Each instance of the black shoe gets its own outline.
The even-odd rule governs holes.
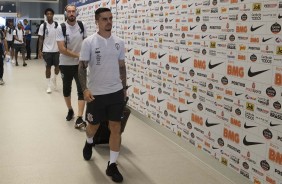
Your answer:
[[[33,59],[38,59],[38,57],[36,57]]]
[[[28,65],[26,64],[25,62],[23,65],[24,67]]]
[[[18,62],[17,61],[15,65],[18,66],[19,66]]]
[[[66,117],[66,120],[69,121],[73,118],[74,114],[73,109],[69,109],[68,113]]]
[[[90,160],[92,155],[92,144],[87,143],[87,142],[86,140],[85,145],[83,149],[83,156],[85,160]]]
[[[74,126],[76,127],[74,128],[79,128],[86,127],[86,122],[83,121],[82,117],[78,117]]]
[[[112,177],[112,179],[114,182],[118,182],[118,183],[123,181],[123,177],[119,171],[117,167],[117,164],[115,163],[113,163],[109,165],[110,162],[108,162],[108,167],[107,165],[106,173],[107,175]]]

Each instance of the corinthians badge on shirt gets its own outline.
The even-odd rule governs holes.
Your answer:
[[[115,46],[118,51],[120,49],[120,45],[117,43],[116,42]]]

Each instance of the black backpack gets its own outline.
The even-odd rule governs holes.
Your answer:
[[[45,32],[47,25],[47,24],[45,21],[43,24],[43,41],[45,38]],[[55,30],[58,26],[58,23],[55,21],[54,20],[55,26]]]
[[[65,38],[65,45],[67,49],[67,38],[66,31],[66,27],[65,23],[61,23],[61,26],[64,38]],[[84,36],[84,26],[82,22],[83,21],[79,21],[79,19],[77,22],[81,30],[81,31],[79,32],[83,34],[83,40],[85,37]]]

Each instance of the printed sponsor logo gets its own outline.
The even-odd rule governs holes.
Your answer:
[[[243,144],[246,146],[252,146],[254,145],[265,144],[260,142],[255,142],[249,141],[246,139],[246,135],[243,140]]]

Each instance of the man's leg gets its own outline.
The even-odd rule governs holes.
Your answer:
[[[51,87],[51,78],[50,80],[51,74],[51,66],[48,66],[47,62],[46,64],[46,71],[45,72],[47,84],[47,90],[46,91],[47,93],[51,93],[52,92]]]
[[[121,141],[121,122],[113,121],[109,121],[109,126],[111,134],[110,135],[109,145],[110,147],[110,160],[107,167],[106,172],[107,175],[112,177],[112,180],[116,182],[121,182],[123,181],[123,177],[119,171],[116,164],[118,156],[119,156]]]
[[[66,117],[66,120],[69,121],[73,118],[74,114],[74,112],[71,103],[71,89],[73,77],[73,73],[71,69],[72,66],[60,66],[61,73],[63,84],[63,93],[66,105],[68,109],[68,113]]]
[[[4,60],[2,56],[4,55],[3,51],[4,50],[0,49],[0,85],[3,85],[4,83],[3,79],[4,69]]]
[[[75,82],[76,82],[78,98],[78,116],[75,124],[75,128],[79,128],[84,127],[86,126],[86,122],[84,122],[82,117],[84,112],[85,104],[85,103],[82,90],[78,77],[78,67],[74,76]]]

